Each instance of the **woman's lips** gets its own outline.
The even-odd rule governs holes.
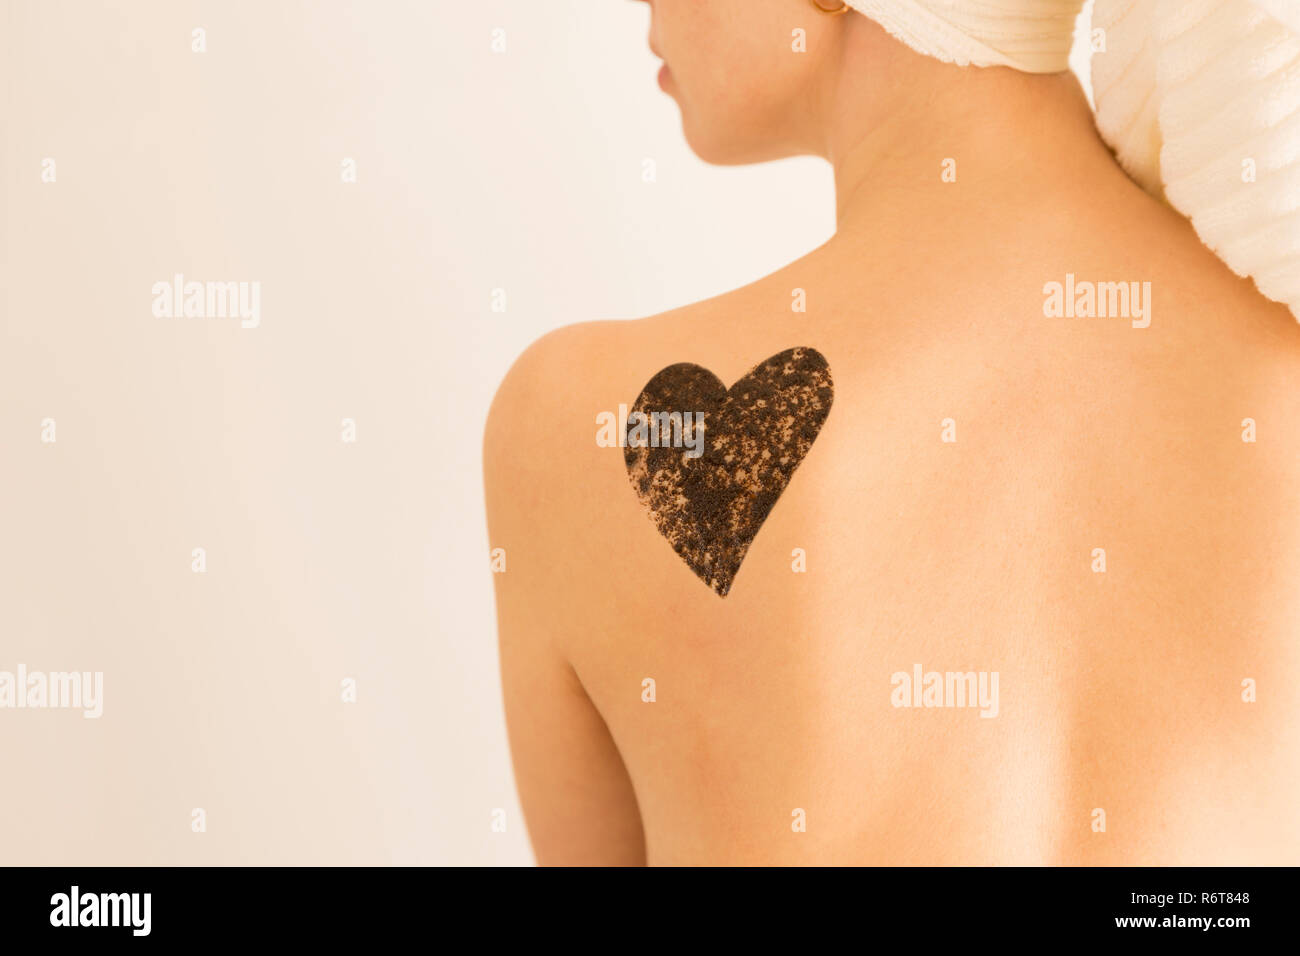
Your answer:
[[[663,64],[658,73],[658,84],[662,90],[667,91],[667,85],[671,77],[671,73],[667,65]]]

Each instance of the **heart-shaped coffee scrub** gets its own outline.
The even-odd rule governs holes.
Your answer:
[[[633,486],[660,531],[691,570],[720,596],[726,597],[754,538],[814,442],[829,413],[834,393],[828,362],[815,349],[796,346],[761,362],[729,389],[707,369],[690,363],[673,364],[656,374],[643,389],[627,419],[625,461]]]

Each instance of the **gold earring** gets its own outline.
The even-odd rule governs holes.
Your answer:
[[[839,15],[845,13],[850,9],[845,0],[839,0],[840,5],[836,7],[827,6],[828,3],[836,2],[836,0],[810,0],[813,6],[821,12],[830,15]]]

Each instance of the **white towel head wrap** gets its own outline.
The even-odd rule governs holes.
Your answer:
[[[1033,73],[1061,72],[1067,69],[1076,16],[1086,0],[847,0],[847,4],[882,25],[887,31],[920,53],[963,66],[1006,66]]]
[[[1094,0],[1093,25],[1101,42],[1091,58],[1098,129],[1128,173],[1149,192],[1163,197],[1191,220],[1200,238],[1239,275],[1252,277],[1263,295],[1287,304],[1300,319],[1300,0]],[[920,53],[963,66],[1005,66],[1036,74],[1066,71],[1076,17],[1085,0],[846,0],[849,5],[882,25],[887,31]]]

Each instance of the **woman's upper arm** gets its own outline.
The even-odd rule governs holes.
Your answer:
[[[490,547],[503,549],[494,574],[501,669],[509,737],[517,785],[537,861],[544,865],[587,864],[632,865],[645,863],[644,836],[633,787],[611,734],[563,651],[567,631],[584,626],[581,583],[568,574],[566,552],[574,546],[574,517],[564,499],[574,476],[556,473],[575,457],[554,453],[555,431],[540,426],[578,399],[569,390],[574,376],[553,374],[563,357],[555,354],[569,337],[552,335],[525,353],[506,378],[495,399],[485,435],[484,464]]]
[[[533,641],[526,627],[521,623],[502,627],[500,639],[503,686],[515,776],[537,862],[543,865],[642,865],[645,861],[644,837],[632,785],[607,727],[569,665]]]

